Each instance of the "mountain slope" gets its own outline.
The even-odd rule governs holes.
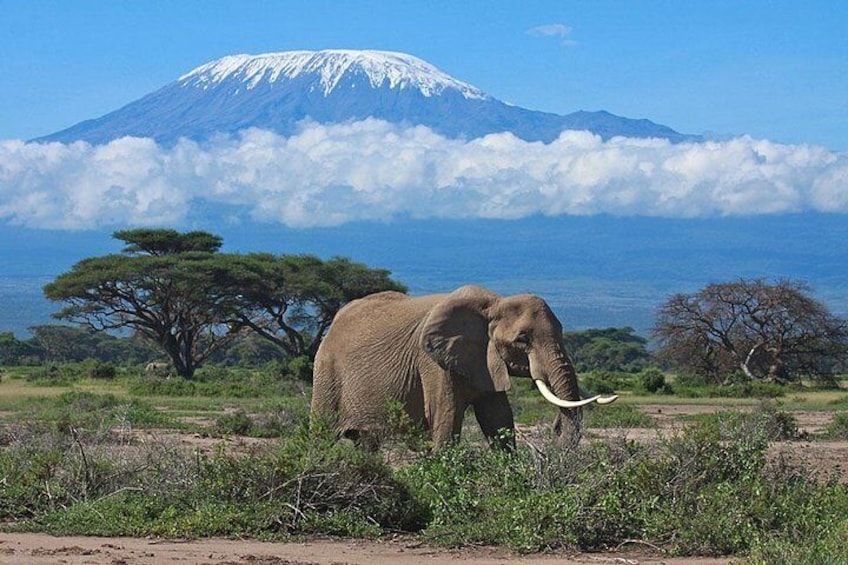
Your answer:
[[[696,139],[647,120],[632,120],[604,112],[578,112],[564,116],[525,109],[501,102],[473,86],[453,78],[423,60],[406,54],[377,51],[327,50],[318,52],[296,51],[258,55],[233,55],[202,65],[159,90],[102,117],[84,122],[36,140],[70,142],[80,140],[101,144],[123,136],[151,137],[161,143],[171,144],[181,137],[203,140],[219,132],[230,134],[249,127],[258,127],[286,135],[295,132],[298,122],[307,119],[321,123],[336,123],[373,117],[391,122],[426,126],[448,137],[473,138],[506,130],[525,140],[551,142],[565,129],[586,129],[607,138],[617,136],[666,138],[674,142]]]

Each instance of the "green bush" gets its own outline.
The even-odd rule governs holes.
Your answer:
[[[616,389],[614,384],[616,380],[608,373],[602,373],[592,372],[586,374],[581,377],[580,382],[581,386],[588,391],[594,394],[615,394]]]
[[[243,410],[238,410],[234,412],[223,414],[216,419],[215,429],[219,434],[240,435],[244,436],[249,435],[254,426],[253,421],[250,416],[246,414]]]
[[[87,376],[85,369],[81,368],[78,363],[70,364],[55,364],[52,363],[42,366],[33,371],[29,372],[26,377],[26,381],[37,386],[67,386],[72,384]]]
[[[793,440],[801,439],[802,434],[793,415],[777,409],[774,403],[767,400],[761,402],[752,412],[722,411],[701,415],[694,417],[700,427],[710,430],[722,439],[729,439],[744,434],[761,436],[768,441]]]
[[[825,436],[831,439],[848,440],[848,413],[841,412],[843,413],[836,413],[833,419],[828,426],[825,432]]]
[[[312,382],[313,366],[312,360],[307,356],[301,356],[290,359],[286,365],[287,374],[292,378],[296,380],[310,383]]]
[[[179,377],[170,377],[158,375],[144,375],[129,382],[127,388],[131,394],[141,396],[174,396],[178,397],[193,396],[225,398],[272,398],[302,394],[308,388],[305,383],[290,376],[281,376],[277,369],[279,364],[270,364],[260,369],[247,369],[214,365],[204,366],[197,371],[194,379],[189,380]]]
[[[584,425],[589,428],[650,428],[655,426],[654,420],[651,417],[632,405],[620,403],[617,403],[612,405],[599,407],[594,407],[588,410],[584,410]]]
[[[767,535],[754,543],[751,552],[742,562],[747,565],[771,565],[777,563],[816,565],[825,565],[844,564],[848,561],[848,519],[844,518],[835,522],[829,527],[817,526],[816,530],[820,532],[820,537],[812,538],[797,536],[787,537]],[[826,505],[826,500],[821,502]]]
[[[521,552],[563,548],[586,551],[618,546],[628,540],[639,540],[679,555],[748,555],[749,563],[840,563],[845,554],[848,486],[816,483],[804,468],[769,462],[766,453],[771,438],[792,435],[792,423],[769,403],[737,419],[722,415],[697,422],[650,445],[618,440],[586,442],[571,450],[519,441],[514,454],[464,442],[415,457],[392,470],[379,454],[366,453],[317,430],[310,431],[303,420],[269,448],[238,455],[221,452],[210,454],[154,442],[114,449],[108,434],[74,435],[47,428],[4,429],[0,442],[0,521],[17,523],[16,527],[53,533],[181,537],[222,536],[283,537],[293,535],[375,536],[398,531],[421,533],[426,540],[445,545],[499,544]],[[106,410],[116,402],[107,397],[70,396],[63,401],[77,409]]]
[[[428,521],[428,509],[415,499],[379,457],[301,428],[276,450],[237,456],[220,453],[211,455],[154,444],[143,445],[134,452],[115,457],[114,451],[86,443],[87,439],[42,433],[38,442],[22,433],[0,452],[0,475],[8,479],[0,485],[0,521],[19,521],[18,528],[45,531],[56,534],[153,535],[188,537],[245,535],[269,537],[317,533],[341,535],[372,535],[384,531],[419,531]]]
[[[117,374],[117,367],[111,363],[107,362],[95,361],[89,372],[89,377],[93,379],[98,379],[111,380],[115,378]]]
[[[82,433],[94,433],[104,427],[119,426],[150,427],[176,424],[171,417],[158,411],[145,401],[137,399],[124,399],[111,394],[100,394],[82,391],[69,391],[55,397],[38,397],[28,400],[21,414],[24,418],[52,426],[59,431],[66,432],[74,429]]]
[[[678,384],[674,389],[676,394],[683,397],[700,398],[747,398],[770,399],[784,397],[788,390],[786,386],[774,383],[755,381],[748,381],[727,385],[702,385],[694,386],[690,384]],[[682,383],[690,383],[685,378]]]
[[[666,381],[665,375],[659,368],[653,367],[649,367],[639,372],[639,380],[641,388],[647,392],[653,394],[659,393],[668,394],[674,393],[670,385]]]

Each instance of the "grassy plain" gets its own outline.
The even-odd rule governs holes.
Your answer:
[[[836,563],[848,553],[848,480],[840,459],[848,460],[848,390],[793,389],[774,399],[648,394],[636,387],[623,391],[617,404],[585,411],[586,439],[578,450],[565,452],[551,443],[547,431],[555,413],[524,381],[517,382],[511,395],[519,430],[518,453],[509,455],[485,447],[470,416],[462,444],[431,454],[425,440],[402,424],[378,454],[364,453],[308,427],[309,386],[266,370],[212,368],[193,383],[144,375],[139,369],[121,369],[113,380],[92,379],[79,367],[52,368],[0,368],[0,521],[5,529],[68,534],[182,537],[246,537],[276,539],[320,535],[379,538],[398,532],[412,533],[428,543],[447,546],[496,545],[520,552],[573,550],[600,551],[636,541],[665,555],[733,555],[750,563]]]

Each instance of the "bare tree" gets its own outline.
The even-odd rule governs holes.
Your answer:
[[[771,284],[761,279],[741,279],[735,282],[711,284],[695,294],[677,294],[668,299],[659,309],[653,334],[660,346],[658,356],[671,364],[715,383],[727,382],[735,374],[742,373],[748,380],[760,379],[785,382],[807,377],[819,380],[831,379],[836,372],[844,368],[848,357],[848,326],[845,321],[831,314],[823,304],[809,296],[809,288],[803,283],[784,280]]]

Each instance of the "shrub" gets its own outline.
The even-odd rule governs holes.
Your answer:
[[[594,394],[614,394],[616,390],[614,389],[613,379],[610,379],[610,374],[592,372],[587,374],[580,379],[582,387]]]
[[[585,426],[589,428],[647,428],[654,427],[655,423],[651,417],[632,405],[617,403],[609,406],[597,407],[584,411]]]
[[[668,394],[672,393],[670,385],[666,383],[665,374],[659,369],[655,367],[649,367],[639,372],[639,381],[642,389],[651,394],[661,393]]]
[[[26,381],[38,386],[67,386],[72,384],[84,377],[84,373],[77,364],[55,364],[51,363],[38,368],[27,374]]]
[[[828,426],[825,432],[825,436],[831,439],[848,440],[848,413],[841,412],[843,413],[836,413],[833,419]]]
[[[514,454],[464,442],[421,455],[393,470],[378,454],[367,453],[318,430],[309,431],[304,418],[271,447],[236,456],[222,452],[207,454],[158,441],[124,446],[116,451],[109,433],[68,434],[51,427],[21,427],[0,429],[0,520],[51,533],[182,537],[225,536],[278,537],[319,534],[373,536],[397,531],[422,532],[426,539],[444,545],[495,544],[526,552],[565,547],[587,551],[622,545],[628,540],[640,540],[675,555],[748,555],[752,564],[780,562],[839,563],[844,561],[848,487],[837,484],[817,484],[803,468],[768,463],[765,450],[774,435],[791,435],[791,422],[769,402],[760,407],[736,420],[725,414],[698,421],[680,432],[648,445],[620,440],[586,442],[571,450],[520,441]],[[106,395],[81,396],[62,400],[76,409],[111,410],[119,401]],[[271,405],[270,410],[285,410],[285,405]],[[254,426],[260,417],[249,417]]]
[[[722,411],[695,417],[700,426],[711,430],[721,439],[730,439],[742,435],[761,436],[767,441],[792,440],[800,439],[802,434],[798,427],[795,417],[790,413],[778,410],[775,404],[769,401],[762,401],[752,412]]]
[[[89,376],[93,379],[100,379],[111,380],[115,378],[117,374],[117,368],[112,363],[96,361],[89,372]]]
[[[600,394],[613,394],[618,391],[625,390],[632,390],[638,381],[633,373],[628,373],[604,371],[593,371],[581,375],[580,382],[583,387],[593,393]]]
[[[307,356],[300,356],[289,360],[286,367],[287,373],[292,378],[299,381],[312,383],[313,365],[312,360]]]
[[[170,378],[158,375],[145,375],[131,381],[128,385],[129,393],[140,396],[191,396],[245,398],[272,398],[302,394],[307,388],[305,383],[286,377],[282,377],[274,369],[278,364],[272,364],[260,370],[209,365],[198,369],[193,380],[189,380],[179,377]]]
[[[784,397],[788,389],[780,384],[756,381],[748,381],[726,385],[700,385],[682,384],[678,376],[678,384],[675,388],[675,392],[681,396],[696,398],[755,398],[766,399]],[[683,383],[697,382],[684,378]]]
[[[0,521],[19,521],[18,528],[43,530],[54,534],[153,535],[188,537],[249,535],[269,537],[316,533],[343,535],[374,535],[382,531],[419,531],[428,521],[427,509],[413,498],[380,458],[301,428],[277,449],[237,456],[223,454],[207,455],[184,449],[174,449],[162,443],[145,443],[116,457],[114,449],[103,449],[84,438],[40,432],[33,436],[21,431],[0,453],[0,476],[6,477],[0,498]]]
[[[223,414],[216,419],[215,429],[218,433],[223,434],[241,435],[244,436],[249,435],[253,427],[253,420],[242,410],[238,410],[234,412]]]

